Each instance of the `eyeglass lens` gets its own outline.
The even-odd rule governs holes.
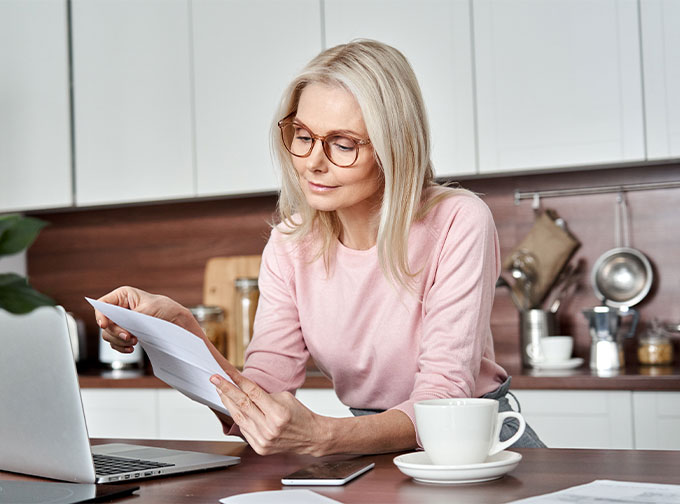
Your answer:
[[[333,135],[322,140],[324,151],[331,162],[341,167],[347,167],[353,164],[356,160],[358,156],[358,143],[352,138],[340,135]],[[299,157],[305,157],[309,155],[313,147],[315,139],[311,132],[297,124],[291,123],[281,125],[282,135],[285,146],[290,153]]]

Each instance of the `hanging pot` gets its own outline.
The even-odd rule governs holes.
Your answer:
[[[602,300],[605,305],[617,308],[629,307],[637,304],[647,295],[651,287],[653,279],[653,272],[650,262],[644,254],[638,250],[629,246],[629,227],[627,207],[624,195],[619,192],[615,212],[616,247],[607,251],[596,260],[593,267],[591,280],[596,296]]]

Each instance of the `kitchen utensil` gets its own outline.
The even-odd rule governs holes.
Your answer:
[[[653,279],[653,272],[649,261],[646,256],[636,249],[630,247],[629,240],[629,230],[627,206],[624,194],[619,192],[615,210],[616,248],[608,250],[595,261],[592,271],[591,282],[596,295],[605,305],[617,308],[634,306],[642,300],[648,293],[651,287]]]
[[[564,276],[558,281],[558,285],[556,293],[549,305],[549,311],[556,314],[564,299],[571,293],[572,289],[578,289],[578,283],[581,277],[585,262],[583,259],[580,259],[575,266],[569,265],[565,268]],[[573,266],[570,269],[569,266]]]
[[[540,306],[564,267],[580,245],[579,241],[567,230],[562,218],[559,225],[556,221],[561,219],[554,210],[546,209],[535,221],[530,231],[503,261],[503,268],[506,272],[511,270],[517,253],[523,251],[530,253],[534,257],[535,277],[531,289],[531,298],[526,305],[531,308]]]
[[[513,303],[518,310],[523,310],[523,301],[520,297],[516,291],[515,286],[510,284],[503,276],[499,276],[496,283],[496,288],[500,287],[504,287],[509,290],[511,299]]]
[[[513,254],[513,261],[510,270],[512,276],[515,280],[515,284],[517,291],[521,293],[521,305],[523,310],[527,310],[533,308],[533,294],[537,279],[536,260],[532,254],[525,250],[519,250]]]
[[[556,325],[555,314],[544,310],[536,309],[529,309],[531,310],[520,311],[520,340],[522,364],[526,367],[530,367],[544,359],[541,351],[540,340],[545,337],[555,333]]]
[[[635,309],[612,307],[603,305],[582,311],[588,322],[591,339],[590,362],[591,369],[602,371],[607,371],[619,369],[625,365],[623,349],[623,339],[631,337],[635,334],[639,317],[638,313]],[[627,332],[622,331],[621,320],[628,316],[632,317],[631,324]]]

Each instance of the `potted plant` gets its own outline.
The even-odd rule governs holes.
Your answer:
[[[0,308],[16,314],[22,314],[27,313],[40,306],[50,306],[55,304],[54,300],[37,291],[30,286],[26,278],[14,273],[0,273]],[[5,215],[0,217],[0,257],[18,253],[29,247],[37,237],[42,228],[46,226],[46,222],[36,218],[17,215]]]

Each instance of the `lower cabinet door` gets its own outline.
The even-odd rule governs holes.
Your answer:
[[[154,439],[158,438],[158,422],[157,389],[87,389],[81,389],[81,394],[88,430],[89,436],[93,438],[123,438]]]
[[[680,392],[641,392],[635,391],[633,395],[634,423],[635,427],[635,448],[640,449],[665,450],[680,450]]]
[[[630,449],[634,448],[631,391],[625,391],[517,390],[512,390],[521,405],[521,411],[527,422],[534,429],[545,444],[551,448],[569,448]]]
[[[239,436],[226,436],[223,431],[221,423],[213,412],[206,406],[190,399],[174,389],[158,389],[159,439],[209,440],[224,441],[243,441]]]

